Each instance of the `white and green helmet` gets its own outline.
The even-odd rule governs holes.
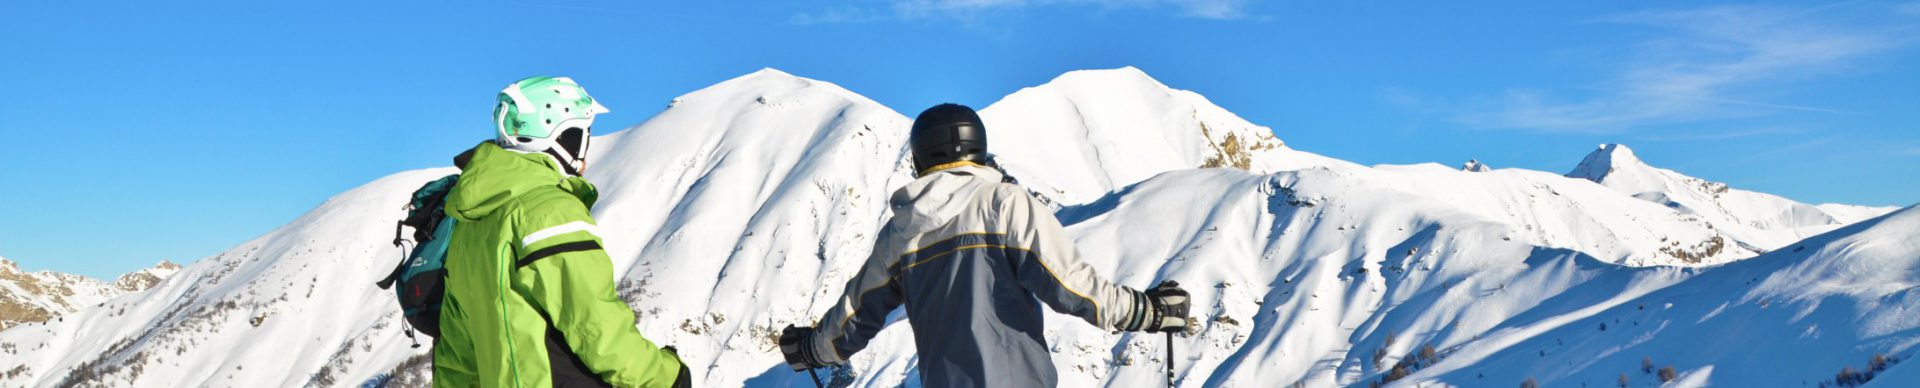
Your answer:
[[[497,132],[496,142],[503,148],[522,152],[547,154],[553,157],[569,175],[580,175],[585,172],[587,148],[592,135],[591,128],[596,115],[609,112],[606,108],[589,96],[581,86],[569,78],[540,76],[523,79],[507,86],[499,95],[494,115]]]

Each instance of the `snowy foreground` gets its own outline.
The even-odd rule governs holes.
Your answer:
[[[1369,167],[1303,152],[1193,93],[1169,88],[1132,68],[1068,73],[1045,85],[1024,89],[983,110],[996,150],[1011,173],[1058,209],[1091,264],[1123,284],[1141,287],[1172,278],[1192,289],[1202,324],[1196,335],[1176,339],[1177,359],[1166,360],[1164,336],[1107,333],[1061,315],[1049,320],[1047,336],[1064,386],[1156,387],[1172,360],[1181,386],[1425,386],[1512,387],[1530,380],[1543,387],[1615,386],[1855,386],[1920,387],[1920,337],[1920,210],[1797,203],[1648,166],[1624,146],[1602,145],[1567,174],[1516,169],[1464,171],[1435,164]],[[868,253],[891,189],[909,182],[904,144],[909,118],[835,85],[765,69],[685,95],[638,127],[597,138],[589,176],[603,192],[596,210],[622,289],[648,338],[680,348],[701,386],[813,386],[806,375],[786,369],[774,343],[779,328],[823,313]],[[452,168],[401,172],[339,195],[278,230],[192,264],[150,289],[86,306],[57,320],[0,330],[0,386],[264,387],[416,385],[428,374],[388,292],[372,286],[400,256],[388,243],[405,194]],[[839,378],[852,386],[917,385],[911,328],[896,321]]]

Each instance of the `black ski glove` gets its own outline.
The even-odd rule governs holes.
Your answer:
[[[680,363],[680,367],[679,374],[676,378],[672,386],[674,388],[692,388],[690,369],[682,358],[677,353],[677,349],[672,346],[667,346],[662,349],[671,354],[676,362]]]
[[[812,344],[813,338],[817,333],[813,327],[797,327],[790,325],[783,329],[778,341],[781,350],[788,364],[796,371],[829,366],[818,357]]]
[[[1163,332],[1185,332],[1191,328],[1192,323],[1188,317],[1190,306],[1190,294],[1173,281],[1165,281],[1145,292],[1152,306],[1150,318],[1144,327],[1145,331],[1152,333]]]

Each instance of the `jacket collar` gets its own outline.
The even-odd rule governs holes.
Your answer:
[[[461,220],[471,221],[486,217],[514,198],[543,186],[555,186],[579,198],[589,207],[597,200],[597,190],[584,179],[561,174],[552,158],[542,154],[519,153],[503,149],[488,140],[455,157],[454,164],[462,170],[462,177],[447,197],[447,213]]]

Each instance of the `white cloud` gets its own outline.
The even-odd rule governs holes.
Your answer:
[[[949,19],[971,23],[979,21],[984,17],[1009,12],[1019,12],[1038,7],[1074,7],[1095,8],[1103,11],[1120,9],[1175,10],[1179,16],[1220,20],[1242,19],[1251,16],[1246,7],[1255,0],[889,0],[884,7],[860,7],[846,6],[794,15],[790,20],[795,24],[852,23]]]
[[[1662,142],[1680,142],[1703,141],[1738,139],[1760,136],[1800,135],[1808,132],[1799,128],[1785,127],[1758,127],[1752,128],[1718,129],[1688,129],[1657,131],[1651,131],[1631,137],[1636,140]]]
[[[1567,132],[1621,132],[1641,126],[1760,115],[1786,110],[1809,112],[1843,113],[1833,108],[1761,101],[1758,95],[1778,95],[1767,90],[1781,84],[1839,72],[1862,58],[1912,43],[1898,38],[1893,30],[1857,26],[1832,20],[1820,10],[1798,10],[1745,6],[1727,6],[1706,9],[1626,14],[1608,18],[1605,22],[1642,26],[1666,33],[1661,36],[1636,43],[1612,76],[1601,81],[1588,98],[1572,100],[1555,99],[1539,91],[1518,89],[1505,92],[1505,96],[1479,101],[1456,118],[1469,125]]]
[[[1218,19],[1223,20],[1244,18],[1249,16],[1246,10],[1248,0],[1179,0],[1173,2],[1184,11],[1186,16],[1209,19]]]
[[[1920,156],[1920,144],[1910,144],[1898,147],[1896,153],[1907,156]]]
[[[848,6],[830,8],[817,12],[795,14],[789,19],[790,23],[798,25],[829,24],[862,23],[885,20],[888,15],[864,8]]]

